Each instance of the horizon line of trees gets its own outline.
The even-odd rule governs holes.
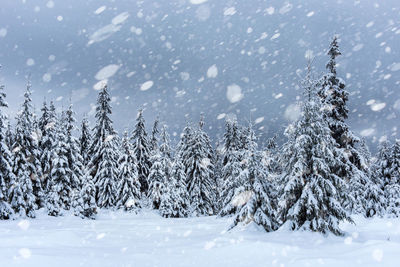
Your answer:
[[[360,213],[366,217],[381,216],[400,216],[400,140],[391,145],[387,142],[382,143],[376,161],[372,161],[367,145],[350,130],[346,122],[348,115],[347,101],[349,96],[344,81],[337,76],[336,59],[340,54],[336,35],[330,45],[328,52],[329,59],[322,77],[315,78],[309,61],[307,73],[302,82],[304,92],[300,118],[285,129],[286,142],[279,148],[273,138],[268,140],[266,147],[259,149],[252,123],[247,126],[239,125],[235,119],[226,119],[224,137],[215,150],[208,135],[204,130],[204,116],[200,118],[198,125],[187,123],[182,132],[180,140],[176,147],[172,148],[166,124],[160,127],[158,118],[154,122],[151,132],[147,133],[142,108],[138,113],[134,129],[130,134],[126,131],[120,137],[113,127],[111,100],[106,84],[99,92],[96,109],[96,124],[91,130],[87,117],[83,119],[79,129],[79,138],[74,134],[77,129],[72,103],[66,110],[57,113],[53,102],[43,104],[40,117],[34,117],[29,81],[24,96],[24,101],[16,118],[16,124],[13,131],[5,114],[0,109],[0,219],[10,219],[22,217],[36,218],[35,211],[43,207],[50,216],[60,216],[70,209],[77,216],[94,219],[99,208],[114,209],[136,212],[145,207],[158,210],[161,215],[168,218],[215,215],[232,217],[232,227],[253,222],[261,226],[267,231],[274,231],[282,227],[294,230],[304,229],[323,233],[344,234],[338,225],[342,221],[353,222],[351,215]],[[0,108],[6,108],[4,86],[0,86]]]

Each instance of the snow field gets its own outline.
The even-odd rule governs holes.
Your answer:
[[[293,232],[283,229],[268,234],[254,224],[244,228],[239,228],[226,232],[231,219],[212,217],[170,219],[161,218],[156,212],[145,210],[138,214],[106,211],[101,211],[97,220],[83,220],[68,214],[62,217],[50,217],[40,210],[36,219],[5,221],[0,221],[0,266],[69,266],[231,266],[364,266],[399,266],[400,258],[400,219],[366,219],[359,217],[355,218],[357,225],[343,224],[342,227],[347,233],[346,237],[326,236],[316,233],[301,231]]]

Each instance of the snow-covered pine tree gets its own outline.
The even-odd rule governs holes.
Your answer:
[[[102,157],[100,151],[103,150],[105,139],[112,137],[115,133],[110,116],[112,114],[112,110],[110,105],[111,99],[108,90],[108,86],[105,84],[100,91],[98,95],[97,101],[95,119],[96,117],[96,124],[93,129],[92,142],[88,152],[89,158],[89,166],[92,177],[95,177],[99,167],[100,161]],[[95,185],[96,184],[97,180],[94,180]]]
[[[53,177],[51,177],[49,182],[48,185],[48,189],[46,193],[46,204],[47,214],[51,216],[58,216],[62,215],[62,210],[61,203],[63,203],[62,199],[61,199],[60,195],[61,191],[62,193],[63,187],[59,180],[52,180],[56,178],[55,177],[54,175]],[[55,166],[56,169],[59,166]]]
[[[152,208],[155,209],[159,209],[161,200],[161,197],[164,192],[165,188],[164,187],[166,178],[165,167],[163,164],[163,158],[160,152],[156,151],[151,158],[152,165],[150,169],[148,178],[149,184],[148,192],[147,196],[151,202]]]
[[[15,178],[10,181],[9,199],[14,212],[20,216],[25,217],[35,218],[35,209],[37,208],[35,195],[33,193],[33,187],[31,177],[32,174],[29,170],[29,164],[31,164],[28,160],[30,154],[26,151],[28,146],[26,144],[27,140],[31,136],[27,133],[26,126],[26,122],[21,113],[19,113],[16,118],[17,122],[15,129],[15,140],[13,148],[12,160],[13,171]]]
[[[164,192],[161,197],[160,212],[163,217],[171,218],[178,218],[187,217],[188,215],[190,204],[186,183],[185,184],[186,176],[184,170],[184,166],[181,159],[177,156],[176,156],[171,169],[170,177],[167,188]]]
[[[70,169],[70,173],[71,177],[70,179],[71,183],[71,187],[75,194],[80,191],[81,182],[80,180],[83,175],[83,159],[80,153],[80,149],[78,145],[78,140],[73,133],[75,129],[75,124],[76,120],[74,117],[74,113],[72,107],[72,102],[68,109],[65,114],[66,114],[66,129],[65,127],[66,133],[67,155],[68,165]]]
[[[225,182],[222,184],[221,197],[221,210],[219,213],[220,216],[226,216],[231,215],[235,213],[238,205],[233,205],[233,201],[235,196],[235,193],[239,187],[244,186],[240,182],[240,175],[242,171],[242,163],[241,163],[243,156],[239,155],[240,151],[231,151],[226,157],[226,161],[225,165],[222,169],[222,180]]]
[[[386,164],[389,169],[387,170],[380,170],[380,173],[383,174],[385,181],[384,189],[386,200],[386,210],[387,216],[392,217],[400,217],[400,141],[396,139],[396,142],[392,146],[389,153],[387,152],[388,148],[382,148],[380,153],[381,167],[382,169]],[[390,157],[385,160],[384,157]]]
[[[51,166],[50,178],[48,182],[49,194],[47,198],[50,203],[47,206],[49,214],[54,213],[54,215],[58,215],[58,209],[61,208],[67,210],[69,210],[71,207],[73,188],[71,178],[71,170],[68,161],[68,149],[66,133],[65,129],[66,127],[66,116],[64,110],[60,115],[56,124],[56,143],[53,149]],[[57,194],[57,197],[54,195]]]
[[[392,173],[391,175],[392,167],[392,156],[391,145],[389,141],[384,140],[379,146],[379,151],[377,156],[377,160],[374,165],[374,175],[379,178],[381,189],[384,190],[386,186],[386,185],[390,184]]]
[[[147,195],[149,186],[148,181],[149,171],[151,166],[150,155],[150,146],[147,135],[145,127],[145,121],[143,115],[143,111],[144,110],[140,109],[137,116],[135,128],[132,134],[131,141],[133,148],[133,153],[137,160],[139,180],[141,187],[141,194]]]
[[[117,192],[118,162],[118,153],[117,155],[118,148],[116,139],[116,135],[111,135],[106,138],[102,144],[101,150],[98,153],[102,156],[99,160],[99,164],[98,169],[94,178],[96,182],[97,196],[97,203],[98,207],[103,208],[110,208],[116,205]]]
[[[94,184],[93,179],[88,171],[85,171],[81,179],[82,183],[80,190],[76,195],[74,199],[74,212],[75,216],[80,216],[78,217],[84,218],[95,219],[97,213],[96,196],[95,198],[96,193],[96,189]]]
[[[113,127],[112,121],[110,117],[112,110],[110,105],[111,99],[109,94],[107,85],[104,85],[100,91],[98,96],[96,110],[96,124],[93,130],[93,134],[92,143],[89,150],[89,155],[90,161],[88,165],[90,170],[90,174],[96,187],[96,202],[99,207],[111,207],[115,204],[116,190],[116,180],[118,172],[117,165],[118,158],[117,151],[117,142],[116,133]]]
[[[395,183],[399,185],[400,185],[400,140],[396,140],[393,145],[391,151],[391,167],[390,171],[391,175],[391,182]]]
[[[83,166],[85,167],[88,165],[89,161],[89,150],[91,142],[91,137],[88,119],[87,120],[86,114],[83,119],[82,118],[80,137],[79,138],[79,150],[83,160]]]
[[[125,130],[122,141],[122,150],[118,162],[119,168],[118,179],[118,184],[117,188],[118,192],[117,199],[117,207],[123,207],[127,211],[135,210],[141,207],[140,202],[140,185],[138,175],[138,168],[136,164],[136,160],[131,152],[131,145],[128,138],[128,134]]]
[[[362,173],[366,177],[364,180],[365,182],[364,187],[365,189],[361,192],[362,196],[360,200],[363,209],[363,213],[365,217],[372,217],[376,215],[381,216],[384,214],[386,203],[382,187],[380,178],[374,174],[374,169],[372,165],[371,155],[366,144],[365,139],[361,139],[361,140],[358,144],[357,150],[360,151],[361,155],[362,155],[360,163],[365,171]]]
[[[5,133],[5,141],[7,145],[10,149],[13,147],[14,141],[14,133],[13,133],[10,120],[8,119],[6,132]]]
[[[343,231],[339,227],[339,223],[344,220],[353,222],[346,210],[342,206],[339,192],[346,187],[343,178],[335,174],[335,168],[342,165],[341,161],[344,157],[341,150],[336,147],[336,143],[324,118],[321,114],[321,103],[320,98],[315,96],[315,82],[311,77],[311,67],[309,63],[308,73],[303,83],[305,98],[302,107],[302,114],[299,120],[287,130],[289,140],[283,147],[284,171],[282,175],[282,182],[283,186],[279,203],[279,218],[291,230],[304,229],[324,233],[331,232],[336,235],[342,235]]]
[[[198,128],[193,133],[192,139],[190,138],[187,150],[183,152],[184,165],[187,167],[186,171],[188,191],[191,201],[190,214],[195,216],[204,215],[211,215],[214,213],[215,197],[216,186],[213,174],[213,153],[209,137],[204,131],[203,128],[204,122],[202,116]]]
[[[370,183],[369,170],[363,158],[363,155],[359,149],[359,145],[360,140],[349,128],[345,121],[348,117],[348,112],[347,103],[349,95],[345,88],[345,84],[343,80],[337,76],[336,59],[341,54],[339,50],[338,41],[338,37],[335,35],[329,47],[328,54],[330,58],[326,66],[328,73],[324,74],[318,85],[318,94],[322,100],[322,104],[324,117],[327,121],[333,138],[338,146],[346,156],[345,161],[348,161],[341,168],[337,168],[336,174],[345,179],[349,186],[348,197],[354,199],[349,202],[343,201],[345,208],[355,213],[366,213],[362,194],[366,189],[366,185]]]
[[[268,178],[268,172],[266,166],[263,167],[262,154],[258,149],[256,138],[251,122],[246,130],[247,134],[247,138],[246,143],[248,147],[243,156],[243,169],[239,175],[237,185],[238,185],[234,190],[232,199],[230,203],[227,207],[235,211],[235,214],[231,228],[237,225],[245,225],[253,222],[261,226],[268,232],[276,230],[277,226],[275,210],[275,204],[271,196],[272,189],[272,185]]]
[[[159,118],[157,117],[154,122],[152,130],[150,142],[150,146],[149,148],[151,152],[154,151],[156,151],[158,148],[158,143],[159,141],[158,136],[160,132],[159,129]]]
[[[170,145],[170,139],[169,135],[167,131],[167,127],[165,124],[162,128],[161,133],[161,144],[159,149],[162,159],[162,163],[165,169],[165,173],[168,181],[168,179],[171,171],[172,161],[172,149]]]
[[[35,116],[33,113],[33,109],[31,95],[31,84],[29,80],[24,95],[24,101],[22,107],[20,118],[21,128],[20,136],[15,138],[21,139],[17,142],[20,144],[26,159],[28,163],[27,168],[30,177],[32,181],[33,193],[35,197],[36,205],[41,208],[44,204],[44,196],[42,186],[42,172],[40,160],[40,151],[38,145],[39,137],[34,121]]]
[[[13,210],[8,202],[8,189],[11,183],[13,183],[16,179],[12,171],[12,159],[8,144],[7,145],[4,129],[6,128],[5,121],[6,117],[3,113],[1,109],[9,106],[5,100],[6,96],[4,90],[4,86],[0,84],[0,220],[9,219],[13,217]]]
[[[45,101],[42,111],[42,116],[39,121],[39,127],[42,133],[41,143],[40,141],[41,156],[40,158],[43,175],[43,188],[46,193],[49,190],[48,183],[50,180],[49,176],[50,176],[52,168],[52,161],[57,140],[56,141],[57,136],[56,121],[57,120],[56,115],[55,107],[53,102],[50,103],[50,107],[48,109]]]

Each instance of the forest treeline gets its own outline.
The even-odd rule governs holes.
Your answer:
[[[118,135],[113,126],[111,100],[106,84],[98,93],[94,127],[90,129],[87,117],[77,126],[72,105],[66,110],[57,112],[53,102],[43,104],[40,115],[33,114],[30,86],[28,82],[21,108],[16,117],[16,125],[12,128],[3,110],[7,107],[3,85],[0,89],[0,196],[0,219],[11,219],[25,217],[34,218],[37,209],[45,209],[50,216],[60,216],[70,210],[77,216],[94,219],[99,209],[122,209],[128,212],[136,212],[143,208],[156,209],[163,217],[179,217],[216,215],[232,217],[232,227],[254,222],[270,232],[283,227],[293,230],[301,229],[343,235],[338,223],[345,220],[351,222],[353,214],[361,214],[367,217],[380,216],[400,216],[400,141],[391,144],[383,142],[374,161],[365,143],[351,131],[347,123],[349,94],[343,80],[337,76],[336,59],[340,54],[337,37],[334,37],[328,50],[329,61],[322,77],[315,78],[310,63],[307,73],[302,82],[303,94],[300,118],[285,129],[286,142],[279,148],[272,137],[265,147],[259,147],[252,123],[240,126],[235,119],[226,119],[224,137],[215,150],[204,128],[205,122],[203,116],[197,125],[186,123],[176,147],[172,147],[166,126],[156,120],[150,133],[146,131],[143,110],[139,110],[133,132]]]

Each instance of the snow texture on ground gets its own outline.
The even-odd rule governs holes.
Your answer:
[[[227,228],[230,223],[229,219],[212,217],[176,219],[164,219],[154,212],[144,211],[137,215],[120,212],[103,211],[95,221],[85,220],[69,215],[57,218],[49,217],[40,212],[37,219],[6,221],[0,221],[0,266],[118,266],[247,266],[364,266],[399,266],[400,258],[400,219],[372,219],[356,218],[357,226],[346,224],[342,226],[348,234],[344,237],[326,236],[309,232],[290,232],[283,230],[272,233],[265,233],[254,225],[244,228],[238,228],[226,233]]]

